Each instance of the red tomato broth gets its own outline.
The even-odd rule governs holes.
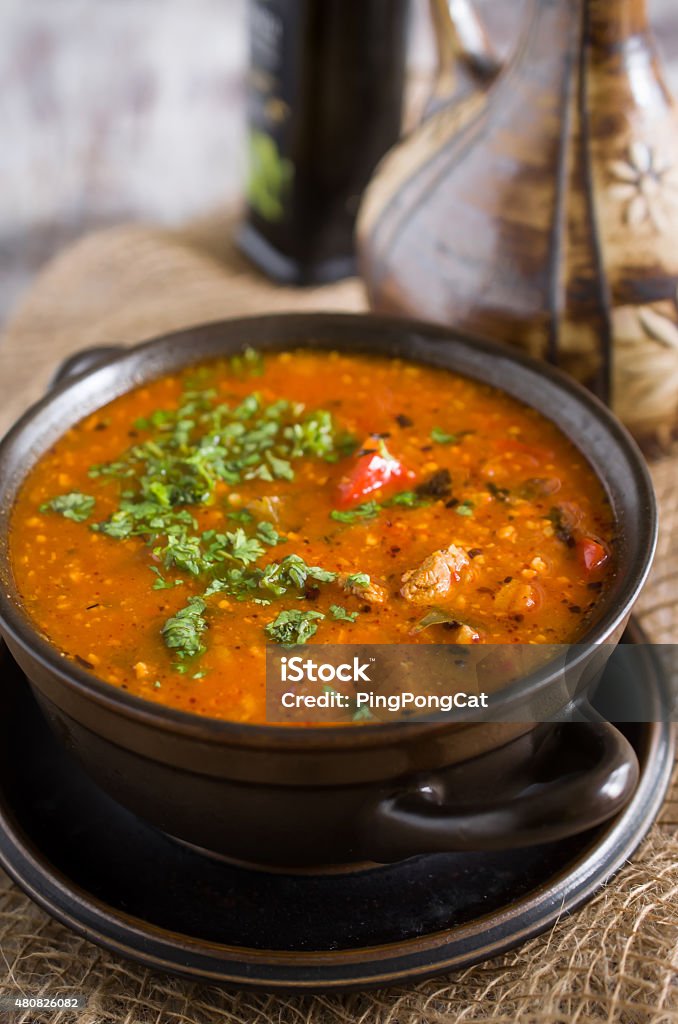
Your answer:
[[[194,596],[205,593],[205,578],[160,565],[143,537],[117,539],[89,529],[113,513],[129,480],[89,477],[90,466],[117,460],[128,447],[154,435],[132,424],[160,409],[177,409],[185,383],[196,377],[196,367],[154,381],[119,398],[71,428],[29,472],[12,511],[10,541],[13,569],[21,599],[31,618],[56,647],[109,682],[139,696],[210,717],[249,722],[265,721],[265,628],[284,608],[322,613],[309,643],[460,643],[455,625],[437,624],[413,633],[428,612],[443,610],[487,643],[562,643],[575,641],[595,618],[596,606],[613,571],[614,520],[602,487],[583,455],[543,416],[499,391],[443,370],[383,358],[303,350],[266,356],[262,376],[235,376],[227,359],[201,367],[201,387],[216,388],[219,401],[237,402],[257,390],[265,401],[284,399],[331,412],[338,430],[350,432],[358,444],[378,432],[390,452],[415,478],[398,477],[364,498],[381,502],[449,470],[451,489],[418,507],[387,505],[374,518],[346,523],[330,518],[331,511],[346,508],[346,484],[362,455],[344,455],[335,462],[308,456],[294,461],[294,480],[248,480],[232,485],[218,483],[211,504],[189,506],[201,530],[238,528],[226,516],[270,495],[279,498],[276,528],[288,540],[267,548],[255,565],[263,566],[292,553],[332,573],[367,573],[386,598],[383,603],[366,601],[359,593],[346,593],[340,582],[314,582],[262,605],[218,592],[206,598],[205,653],[180,665],[163,641],[162,625]],[[468,557],[445,596],[414,602],[402,596],[403,576],[452,543]],[[95,510],[80,523],[39,508],[59,494],[78,491],[95,498]],[[168,581],[183,581],[170,589],[154,589],[153,563]],[[355,622],[336,621],[328,611],[334,604],[357,616]],[[456,443],[431,441],[432,430],[456,436]]]

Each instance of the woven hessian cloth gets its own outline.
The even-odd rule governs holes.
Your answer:
[[[311,997],[279,997],[245,992],[232,993],[215,986],[190,983],[123,962],[56,923],[29,901],[0,871],[0,994],[85,992],[89,999],[87,1011],[27,1012],[16,1021],[93,1024],[194,1024],[362,1022],[366,1024],[440,1024],[460,1021],[499,1024],[563,1024],[607,1021],[656,1024],[678,1021],[678,989],[675,969],[678,946],[678,779],[656,826],[628,866],[584,908],[520,949],[463,972],[373,993]],[[173,234],[139,226],[117,228],[85,238],[46,268],[17,310],[0,345],[0,434],[44,389],[53,370],[66,355],[86,346],[132,342],[201,322],[238,315],[287,310],[362,310],[366,301],[356,280],[311,290],[278,289],[252,271],[231,249],[229,220]],[[652,467],[662,513],[662,532],[656,570],[639,606],[640,618],[654,641],[678,642],[678,495],[674,462],[667,460]]]

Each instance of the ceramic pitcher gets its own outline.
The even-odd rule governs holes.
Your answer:
[[[482,36],[470,56],[486,83],[461,99],[433,105],[434,112],[384,159],[365,196],[358,224],[360,264],[374,309],[428,318],[515,344],[566,369],[606,399],[639,437],[668,444],[678,420],[678,113],[662,75],[646,16],[645,0],[525,0],[519,42],[504,65],[484,57]]]

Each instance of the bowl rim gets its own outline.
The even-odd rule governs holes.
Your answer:
[[[643,524],[646,541],[641,554],[624,581],[624,589],[616,607],[607,608],[574,645],[579,649],[568,667],[577,667],[595,645],[605,642],[624,623],[650,571],[657,543],[658,521],[656,500],[650,473],[642,453],[628,431],[603,402],[561,370],[509,345],[431,322],[369,313],[316,312],[279,313],[218,319],[152,337],[126,347],[51,388],[23,413],[0,441],[0,489],[3,465],[13,447],[47,409],[100,372],[144,360],[152,372],[142,373],[119,393],[124,394],[172,370],[168,368],[157,370],[148,356],[188,340],[197,333],[271,328],[284,322],[296,340],[285,338],[264,347],[272,352],[314,347],[328,350],[345,348],[340,337],[331,338],[332,329],[399,335],[406,346],[406,335],[473,348],[481,358],[506,360],[522,374],[545,380],[596,420],[625,456],[630,466],[646,516]],[[328,725],[289,725],[281,723],[250,723],[212,718],[138,697],[97,677],[64,654],[42,634],[20,603],[8,591],[14,583],[6,538],[0,548],[0,626],[3,632],[65,686],[114,713],[162,730],[214,743],[247,746],[269,745],[273,738],[278,746],[309,749],[333,747],[378,746],[402,736],[405,729],[408,736],[464,726],[464,716],[456,711],[454,719],[417,721],[362,723],[359,729]],[[558,422],[554,423],[584,456],[608,494],[605,477],[592,464],[576,440]],[[220,353],[192,358],[187,344],[186,358],[176,363],[176,369],[218,358]],[[224,344],[224,354],[241,351],[250,344],[245,337],[240,343]],[[423,365],[440,365],[415,355],[399,354],[399,358]],[[366,345],[347,350],[387,356]],[[448,365],[446,369],[483,382],[483,378]],[[549,677],[533,680],[534,686],[549,686]],[[5,521],[8,526],[11,504],[5,508]],[[515,400],[535,409],[524,397]],[[23,481],[33,464],[22,474]]]

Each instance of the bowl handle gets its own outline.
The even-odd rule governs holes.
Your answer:
[[[385,796],[366,811],[364,837],[365,855],[376,861],[389,862],[424,853],[463,851],[503,850],[565,838],[596,826],[618,812],[631,796],[638,780],[638,764],[635,752],[624,736],[611,723],[584,721],[537,727],[524,737],[490,753],[416,780],[410,788]]]
[[[90,347],[77,351],[62,362],[57,369],[49,383],[48,390],[94,368],[101,363],[123,352],[125,346],[117,345]]]

